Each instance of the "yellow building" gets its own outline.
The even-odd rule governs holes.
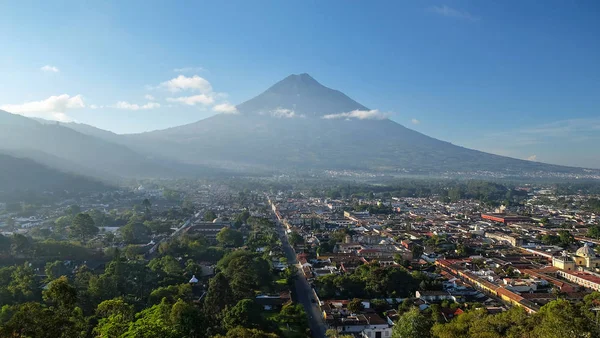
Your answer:
[[[600,267],[600,258],[596,256],[596,254],[592,248],[587,245],[587,242],[583,247],[579,248],[574,255],[563,252],[563,255],[559,257],[553,257],[553,261],[552,259],[553,266],[565,271],[575,271],[579,267],[590,269],[595,269]]]

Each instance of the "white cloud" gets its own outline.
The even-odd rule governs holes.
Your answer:
[[[433,6],[428,8],[430,11],[443,16],[455,18],[462,19],[475,22],[480,20],[480,18],[471,14],[466,11],[461,11],[450,7],[445,5],[441,6]]]
[[[206,94],[212,92],[212,87],[210,83],[205,79],[197,75],[191,77],[187,77],[183,75],[179,75],[179,76],[170,80],[161,83],[160,87],[165,88],[172,92],[178,92],[184,90],[197,91]]]
[[[533,154],[535,155],[532,155],[526,158],[526,160],[531,161],[536,161],[537,159],[537,155]]]
[[[92,104],[92,105],[89,106],[90,109],[99,109],[104,107],[104,106]]]
[[[206,70],[202,67],[184,67],[182,68],[177,68],[173,69],[173,72],[180,73],[192,73],[205,71]]]
[[[184,97],[170,98],[165,99],[169,102],[175,102],[193,106],[197,104],[210,105],[214,103],[214,100],[212,96],[204,94],[201,94],[197,95]]]
[[[296,114],[294,110],[282,108],[281,107],[276,109],[269,112],[270,115],[277,118],[288,118],[305,117],[305,115],[301,114]]]
[[[416,119],[417,118],[412,118],[411,121],[412,124],[416,125],[420,124],[420,120]]]
[[[155,109],[160,107],[160,104],[155,102],[149,102],[145,104],[142,105],[134,104],[124,101],[119,101],[118,103],[111,107],[118,109],[131,110],[137,111],[135,110],[146,110]]]
[[[379,112],[379,110],[355,110],[350,112],[345,113],[333,114],[326,115],[321,118],[326,119],[349,119],[370,120],[383,120],[388,118],[389,114]]]
[[[57,67],[49,65],[46,65],[40,68],[40,70],[44,72],[53,73],[58,73],[60,71]]]
[[[219,104],[218,104],[213,107],[213,111],[226,114],[236,114],[238,113],[237,108],[233,105],[227,102]]]
[[[143,97],[147,100],[150,101],[154,101],[156,100],[155,97],[149,94],[147,94]]]
[[[26,102],[22,104],[7,104],[0,106],[0,109],[13,113],[19,114],[30,117],[37,117],[61,121],[71,121],[72,119],[66,115],[67,110],[84,108],[85,104],[82,95],[71,96],[66,94],[56,96],[52,96],[44,100],[38,101]]]

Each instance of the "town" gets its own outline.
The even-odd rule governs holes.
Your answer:
[[[404,184],[404,188],[363,185],[341,187],[257,182],[151,181],[88,195],[47,198],[45,202],[0,203],[0,304],[10,316],[0,317],[2,335],[21,329],[41,337],[44,326],[37,322],[68,311],[80,313],[57,330],[70,333],[86,331],[98,337],[138,337],[148,322],[164,316],[156,335],[143,337],[213,336],[238,337],[248,333],[290,337],[412,337],[409,332],[425,330],[437,338],[471,334],[463,321],[489,320],[511,316],[497,334],[504,335],[511,326],[523,325],[527,317],[540,323],[533,331],[544,337],[552,321],[581,317],[590,319],[576,328],[582,332],[596,332],[596,309],[600,303],[600,256],[596,256],[600,238],[600,200],[596,191],[553,185],[505,185],[483,182],[454,183],[431,188]],[[543,309],[554,305],[572,310],[559,319]],[[30,305],[45,301],[55,313]],[[30,311],[39,311],[37,318],[23,319]],[[47,328],[45,335],[58,332]],[[62,300],[70,294],[70,302]]]

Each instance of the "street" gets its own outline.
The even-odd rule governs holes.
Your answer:
[[[325,337],[326,327],[321,314],[318,304],[311,302],[314,298],[312,289],[302,272],[301,267],[298,267],[298,275],[295,284],[295,290],[298,300],[304,307],[307,314],[312,335],[314,337],[320,338]],[[278,231],[281,239],[283,248],[289,264],[293,264],[298,266],[298,262],[296,258],[296,253],[287,240],[287,235],[280,221],[276,221],[279,228]]]

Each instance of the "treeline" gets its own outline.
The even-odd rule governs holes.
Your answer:
[[[211,247],[202,236],[183,236],[160,245],[157,257],[147,261],[142,256],[114,250],[112,259],[105,264],[82,265],[83,256],[68,262],[62,253],[60,260],[47,260],[43,269],[35,268],[44,262],[37,254],[38,248],[28,253],[37,263],[24,262],[0,268],[0,337],[70,338],[75,337],[131,338],[136,337],[154,338],[203,337],[305,337],[308,326],[303,308],[292,303],[283,305],[280,311],[267,312],[255,299],[258,293],[278,293],[288,288],[287,284],[293,283],[295,272],[292,268],[281,272],[273,270],[272,261],[281,244],[270,220],[242,216],[251,228],[243,248],[227,248],[228,241],[219,241],[219,247]],[[25,253],[24,249],[40,243],[24,236],[8,237],[0,237],[0,252],[11,257]],[[203,276],[207,266],[200,266],[200,261],[216,267],[215,276],[209,279]],[[258,247],[266,249],[261,253],[255,252]],[[193,275],[198,281],[191,281]]]
[[[474,309],[468,310],[447,322],[440,314],[438,305],[432,305],[428,310],[421,312],[415,307],[403,313],[394,327],[392,338],[453,338],[457,337],[470,338],[498,338],[502,337],[517,338],[555,338],[576,337],[583,338],[600,336],[600,330],[594,310],[600,300],[600,293],[595,292],[586,296],[582,302],[576,304],[563,299],[557,299],[543,306],[540,311],[532,315],[528,315],[523,308],[515,307],[499,314],[488,314],[485,309]]]
[[[392,197],[425,197],[438,196],[443,199],[450,201],[456,201],[462,199],[476,199],[484,202],[509,203],[520,201],[526,197],[527,193],[523,191],[514,189],[513,185],[482,181],[420,180],[402,180],[402,181],[385,185],[340,185],[321,190],[313,188],[310,193],[315,196],[322,195],[332,198],[381,198],[388,199]]]
[[[410,296],[422,286],[426,287],[432,285],[430,280],[423,274],[419,272],[415,272],[411,273],[403,267],[382,267],[377,263],[360,265],[353,273],[340,275],[329,274],[318,278],[315,283],[320,296],[326,299],[346,299],[359,298],[364,299],[387,298],[404,298]]]

